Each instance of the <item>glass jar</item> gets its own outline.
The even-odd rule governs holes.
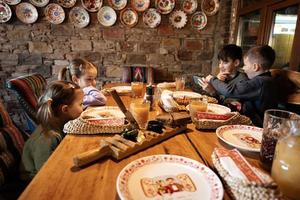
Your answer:
[[[260,158],[262,165],[266,170],[270,171],[271,169],[274,154],[277,141],[281,138],[291,133],[291,131],[295,131],[293,128],[295,123],[296,122],[299,116],[297,114],[290,112],[282,110],[272,109],[266,111],[264,116],[263,131],[262,141],[260,153]]]

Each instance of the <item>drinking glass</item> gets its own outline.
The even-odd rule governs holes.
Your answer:
[[[176,90],[179,91],[183,91],[185,88],[185,78],[183,77],[176,77],[175,80],[176,86]]]
[[[150,104],[149,102],[139,101],[135,101],[137,102],[132,102],[130,105],[130,111],[137,122],[140,128],[140,129],[145,130],[147,129],[148,122],[149,118]]]
[[[135,98],[141,98],[143,95],[143,83],[141,82],[131,82],[132,96]]]
[[[260,158],[262,165],[266,170],[270,171],[271,169],[272,164],[276,145],[277,141],[281,138],[288,135],[293,129],[293,124],[292,122],[297,115],[294,113],[282,110],[272,109],[266,111],[264,115],[263,132],[261,148],[260,153]]]
[[[197,114],[197,112],[206,112],[207,110],[207,100],[205,99],[201,99],[203,100],[192,100],[189,104],[189,110],[192,121],[195,121]]]

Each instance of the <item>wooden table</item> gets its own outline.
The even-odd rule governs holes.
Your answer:
[[[81,169],[73,166],[72,158],[76,155],[86,151],[98,147],[100,139],[108,136],[92,135],[67,135],[60,144],[22,194],[19,199],[28,199],[32,200],[39,199],[85,199],[98,199],[106,199],[104,200],[119,199],[116,190],[116,180],[119,173],[126,165],[135,160],[142,157],[157,154],[173,154],[187,157],[198,161],[212,168],[213,165],[210,157],[215,147],[221,147],[230,148],[219,140],[214,132],[205,132],[196,130],[194,124],[189,124],[188,129],[185,133],[177,135],[163,142],[131,156],[120,161],[115,161],[109,158],[102,159],[93,164]],[[257,154],[246,158],[253,164],[258,166]],[[128,96],[121,96],[125,105],[129,105],[131,98]],[[113,99],[109,95],[107,105],[116,105]],[[150,116],[155,117],[156,113],[154,110]],[[224,199],[229,199],[226,193]]]

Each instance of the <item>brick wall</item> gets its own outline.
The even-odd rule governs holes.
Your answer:
[[[64,8],[66,15],[65,21],[59,25],[53,25],[48,22],[43,15],[43,8],[37,8],[40,16],[37,22],[31,25],[26,25],[21,22],[14,16],[9,23],[0,24],[0,87],[1,97],[5,102],[9,110],[17,121],[22,121],[22,117],[13,114],[19,112],[14,95],[5,89],[5,80],[25,74],[36,72],[43,74],[50,81],[56,79],[58,71],[64,66],[68,65],[70,59],[76,56],[80,56],[84,57],[97,65],[99,73],[99,78],[100,83],[121,81],[122,75],[122,67],[130,65],[142,65],[151,66],[155,68],[154,78],[156,82],[167,80],[172,80],[178,74],[183,74],[188,77],[194,74],[208,74],[214,71],[212,66],[216,66],[216,53],[223,44],[228,42],[229,38],[231,4],[231,0],[222,0],[220,3],[220,11],[214,16],[208,17],[208,25],[201,31],[197,31],[193,30],[190,24],[190,16],[188,16],[188,23],[182,30],[174,29],[170,24],[168,19],[169,15],[162,15],[162,22],[158,28],[152,29],[145,26],[142,21],[142,14],[139,12],[139,22],[134,28],[128,28],[122,25],[118,19],[115,25],[107,28],[100,25],[97,19],[97,13],[90,13],[91,22],[86,28],[80,29],[74,27],[70,22],[68,18],[69,9]],[[182,0],[178,0],[175,9],[180,9]],[[154,7],[154,0],[151,0],[151,7]],[[15,6],[11,6],[14,14]],[[78,0],[76,6],[81,6]],[[201,0],[198,0],[198,4],[201,5]],[[107,5],[107,1],[104,1],[104,5]],[[201,10],[199,5],[197,10]],[[116,14],[119,16],[119,10]]]

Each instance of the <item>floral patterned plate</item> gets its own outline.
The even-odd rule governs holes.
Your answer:
[[[20,3],[22,1],[20,0],[5,0],[3,1],[9,5],[16,5]]]
[[[157,8],[158,12],[160,12],[162,14],[168,14],[174,9],[175,5],[175,0],[155,0],[155,7]]]
[[[138,15],[136,11],[130,8],[125,8],[127,9],[122,10],[120,16],[121,23],[126,26],[131,27],[135,26],[137,24],[138,20]]]
[[[172,12],[169,18],[170,22],[172,26],[178,29],[183,28],[186,24],[187,20],[187,16],[186,13],[180,10],[179,10]]]
[[[150,4],[150,0],[131,0],[131,5],[133,9],[139,12],[142,12],[149,8]]]
[[[126,7],[127,3],[127,0],[108,0],[109,5],[114,9],[117,10],[121,10]]]
[[[191,14],[195,12],[198,6],[198,4],[197,0],[184,0],[182,4],[182,10],[188,14]]]
[[[76,3],[76,0],[57,0],[58,4],[65,8],[69,8],[73,7]]]
[[[60,5],[53,3],[51,3],[46,7],[44,11],[46,19],[50,22],[54,24],[59,24],[63,22],[65,18],[65,13],[63,9]]]
[[[216,133],[219,139],[232,146],[242,150],[256,152],[260,152],[260,150],[262,138],[263,129],[258,127],[242,125],[226,125],[218,128],[217,127]]]
[[[197,12],[195,13],[194,13],[191,19],[191,24],[193,28],[197,30],[201,30],[206,26],[207,22],[207,18],[204,12]]]
[[[204,13],[208,16],[211,16],[216,14],[219,9],[220,5],[219,4],[219,0],[203,0],[201,4],[201,8]]]
[[[151,156],[145,157],[135,160],[124,167],[118,176],[116,185],[118,194],[121,200],[130,199],[134,200],[147,199],[170,199],[174,200],[187,199],[196,199],[209,200],[222,200],[224,192],[221,181],[213,171],[204,165],[195,160],[177,155],[153,155]]]
[[[73,23],[75,27],[82,28],[86,27],[89,24],[90,20],[90,19],[89,15],[87,11],[81,7],[75,7],[70,11],[69,16],[71,23]]]
[[[29,3],[24,2],[19,4],[16,7],[16,14],[19,20],[23,22],[23,23],[30,24],[35,22],[38,18],[38,14],[37,10],[33,5]]]
[[[95,12],[99,11],[99,10],[101,7],[103,3],[103,0],[81,0],[83,7],[90,12]]]
[[[12,15],[12,13],[10,7],[4,2],[0,2],[0,23],[4,23],[10,20],[10,19]]]
[[[30,4],[31,3],[35,6],[39,7],[43,7],[47,5],[49,2],[49,0],[30,0]]]
[[[97,14],[98,21],[104,26],[108,27],[113,25],[116,21],[117,17],[116,13],[112,8],[108,6],[105,6],[101,8]]]
[[[146,10],[143,15],[143,21],[145,25],[151,28],[154,28],[158,26],[161,22],[161,16],[159,12],[157,12],[157,10],[153,8],[149,8],[151,9]]]

